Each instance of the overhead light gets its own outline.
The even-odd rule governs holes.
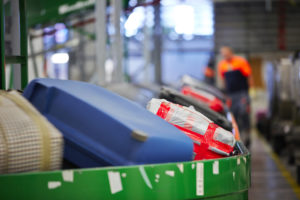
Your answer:
[[[175,6],[174,10],[175,28],[175,32],[178,34],[186,34],[190,35],[193,34],[194,30],[194,9],[192,6],[184,4],[180,4],[180,5]],[[180,15],[177,14],[180,13]]]
[[[51,62],[55,64],[64,64],[68,63],[69,59],[69,54],[67,53],[54,53],[51,57]]]
[[[131,37],[137,34],[138,30],[144,26],[145,16],[145,8],[141,7],[138,7],[133,10],[133,11],[129,16],[124,25],[125,31],[126,38],[127,37]]]

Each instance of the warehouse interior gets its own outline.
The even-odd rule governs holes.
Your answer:
[[[0,173],[0,199],[204,199],[295,200],[300,199],[300,0],[76,0],[54,1],[24,0],[0,0]]]

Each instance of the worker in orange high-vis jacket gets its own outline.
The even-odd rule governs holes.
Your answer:
[[[241,57],[234,54],[230,47],[221,47],[220,52],[223,58],[218,65],[218,69],[219,75],[224,82],[225,87],[227,94],[230,99],[230,108],[233,114],[236,119],[240,131],[241,137],[246,146],[250,146],[250,100],[248,92],[249,88],[251,84],[251,68],[247,60]]]

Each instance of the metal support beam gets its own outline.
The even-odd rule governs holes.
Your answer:
[[[76,59],[80,74],[80,80],[82,81],[86,81],[85,65],[86,61],[85,54],[85,36],[83,34],[79,33],[79,40],[78,49],[76,51]],[[79,15],[78,18],[79,19],[83,19],[84,17],[83,15]]]
[[[19,25],[20,31],[19,29],[20,35],[20,55],[24,58],[25,62],[21,64],[21,89],[23,89],[27,86],[28,82],[28,48],[27,27],[26,7],[26,0],[19,0],[19,5],[20,27]]]
[[[279,2],[278,11],[278,49],[281,50],[286,50],[286,6],[287,2],[284,0],[280,0]]]
[[[144,74],[143,72],[144,78],[144,82],[146,83],[150,83],[150,75],[151,59],[151,55],[152,51],[150,42],[151,40],[150,36],[151,37],[149,28],[147,25],[147,18],[145,18],[143,30],[144,37],[143,44],[143,50],[144,68]],[[148,10],[146,6],[145,12],[145,16],[147,16]]]
[[[1,79],[0,84],[0,89],[5,89],[5,55],[4,32],[4,0],[0,0],[0,57],[0,68],[1,66],[0,75]]]
[[[38,67],[36,59],[35,51],[33,42],[34,38],[33,37],[29,37],[29,44],[30,52],[32,56],[32,61],[34,73],[35,78],[36,77],[38,77]]]
[[[10,30],[11,35],[12,53],[14,55],[20,55],[20,20],[19,5],[19,1],[15,0],[12,0],[11,3],[11,14],[12,18],[11,23],[12,21],[11,28],[11,32]],[[13,88],[16,89],[21,89],[21,64],[13,64]]]
[[[122,1],[118,0],[111,0],[112,14],[112,21],[114,29],[113,40],[112,45],[114,69],[112,81],[115,82],[123,82],[124,79],[123,74],[123,43],[121,33],[120,21],[122,6]]]
[[[28,71],[27,64],[28,60],[27,51],[27,32],[26,13],[25,0],[12,0],[10,6],[11,4],[11,14],[12,18],[11,23],[11,38],[12,50],[13,56],[7,56],[7,62],[14,63],[13,68],[13,89],[24,89],[28,82]],[[1,77],[1,81],[0,89],[6,89],[5,80],[5,46],[4,37],[5,33],[4,26],[5,15],[4,10],[4,0],[0,0],[0,53],[1,59],[0,57]]]
[[[154,52],[153,52],[155,71],[155,82],[159,84],[163,83],[162,82],[162,68],[161,64],[162,44],[162,30],[161,26],[160,7],[160,3],[154,6],[154,19],[155,23],[154,28]]]
[[[106,32],[106,1],[102,0],[96,0],[95,9],[95,13],[96,19],[95,23],[96,31],[96,71],[95,75],[92,77],[91,82],[93,83],[97,83],[101,85],[105,85],[105,71],[106,51],[106,37],[107,39]]]

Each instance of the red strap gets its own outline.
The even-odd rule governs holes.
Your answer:
[[[171,109],[170,104],[166,103],[163,102],[163,104],[162,102],[156,114],[157,115],[164,119],[167,117],[168,113],[170,110]]]
[[[229,145],[213,139],[213,138],[215,131],[219,126],[213,123],[210,123],[204,135],[202,135],[198,133],[185,128],[171,123],[173,125],[185,133],[194,140],[198,138],[198,141],[202,142],[200,143],[205,143],[212,147],[214,147],[228,153],[232,152],[233,149],[234,148]],[[192,138],[191,136],[192,134]]]
[[[233,148],[229,145],[216,140],[215,141],[213,137],[216,130],[219,126],[213,123],[209,123],[208,127],[204,135],[202,135],[187,128],[192,125],[193,120],[190,122],[185,124],[184,127],[171,123],[169,123],[176,127],[190,137],[191,139],[199,141],[199,142],[208,144],[207,147],[208,149],[208,146],[214,147],[228,153],[232,152]],[[164,119],[169,118],[168,113],[171,108],[169,103],[162,102],[156,114],[162,118]],[[190,120],[192,119],[187,119]]]

